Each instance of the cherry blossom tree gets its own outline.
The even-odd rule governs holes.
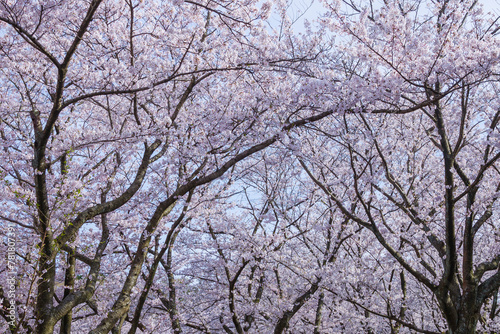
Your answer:
[[[497,298],[500,285],[497,193],[500,189],[498,169],[498,123],[499,119],[498,80],[498,63],[499,55],[496,20],[489,20],[477,3],[468,1],[408,2],[389,1],[382,4],[346,2],[352,15],[348,17],[337,4],[329,3],[330,11],[324,23],[345,38],[339,45],[346,53],[345,69],[352,91],[343,116],[339,116],[335,123],[316,124],[310,127],[310,136],[325,138],[306,141],[299,156],[304,170],[323,192],[345,216],[372,234],[372,242],[379,243],[372,250],[384,288],[372,279],[363,278],[365,293],[353,290],[344,298],[382,320],[420,332],[475,333],[478,327],[482,330],[498,330]],[[423,292],[432,303],[420,320],[412,309],[418,294],[411,297],[410,290]],[[385,302],[373,303],[373,298],[366,298],[367,292],[383,294]],[[331,91],[347,82],[336,83],[324,78]],[[393,292],[398,284],[398,294],[388,294],[388,285]],[[381,267],[390,273],[390,279],[380,271]],[[439,310],[443,319],[437,318],[433,310]]]
[[[291,331],[319,331],[331,327],[331,321],[339,321],[336,317],[327,316],[325,321],[321,315],[325,298],[321,283],[329,275],[337,260],[342,244],[354,234],[347,232],[347,221],[340,222],[341,216],[334,214],[318,195],[310,196],[304,190],[304,180],[297,162],[290,153],[279,158],[287,164],[279,164],[274,154],[265,153],[258,159],[250,159],[238,167],[243,172],[233,171],[234,178],[213,194],[215,198],[185,213],[190,217],[173,247],[172,258],[167,258],[165,274],[173,271],[178,280],[172,280],[168,296],[163,296],[161,291],[157,292],[163,305],[158,309],[171,313],[172,305],[176,305],[179,332],[212,332],[241,333],[256,332],[283,333]],[[309,190],[315,192],[314,185],[309,181]],[[203,215],[196,213],[202,209]]]
[[[0,109],[2,240],[0,248],[8,260],[0,264],[2,330],[14,333],[337,333],[442,333],[469,333],[499,330],[498,292],[500,285],[500,235],[498,223],[499,165],[498,22],[474,1],[322,1],[325,11],[314,24],[305,23],[305,33],[293,33],[294,21],[287,16],[290,1],[232,1],[0,0]],[[8,282],[15,282],[15,296],[9,294]],[[15,305],[15,320],[10,319],[10,304]],[[6,236],[15,233],[15,248]]]
[[[283,30],[277,35],[266,24],[271,4],[254,1],[208,3],[191,1],[94,1],[0,1],[1,43],[1,118],[0,129],[2,144],[2,222],[14,223],[17,230],[16,322],[7,324],[11,332],[64,333],[79,331],[95,333],[120,332],[124,324],[132,323],[131,333],[138,329],[155,331],[154,320],[143,326],[140,320],[157,268],[175,235],[172,231],[181,224],[187,206],[194,194],[197,201],[203,201],[196,189],[220,178],[239,162],[278,141],[284,131],[327,116],[332,113],[305,114],[291,97],[300,79],[301,63],[316,56],[319,49],[312,43],[307,47]],[[137,286],[140,279],[146,293],[139,296]],[[4,265],[1,279],[7,280],[8,270]]]

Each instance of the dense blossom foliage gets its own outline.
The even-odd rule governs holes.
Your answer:
[[[323,13],[301,33],[294,33],[286,1],[70,0],[44,1],[0,0],[0,218],[2,229],[0,275],[1,331],[16,333],[365,333],[467,333],[500,331],[500,242],[499,209],[500,179],[500,122],[498,21],[474,1],[322,1]]]

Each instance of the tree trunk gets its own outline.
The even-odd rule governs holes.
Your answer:
[[[451,332],[454,334],[476,334],[476,328],[478,320],[479,320],[480,314],[479,310],[476,311],[475,308],[464,308],[464,312],[459,313],[459,319],[457,329]]]
[[[478,321],[480,317],[481,303],[478,307],[477,299],[476,290],[472,289],[474,290],[466,292],[462,295],[460,304],[455,312],[456,316],[456,321],[451,321],[448,318],[448,324],[449,328],[447,333],[452,334],[475,334]]]
[[[66,270],[65,277],[65,284],[64,297],[66,297],[73,292],[75,281],[75,273],[76,259],[74,254],[69,253],[67,256],[69,266]],[[60,334],[71,334],[72,315],[72,311],[70,311],[61,319]]]
[[[470,318],[459,322],[459,326],[457,330],[452,333],[455,334],[475,334],[476,332],[476,328],[477,320],[479,319],[470,319]]]

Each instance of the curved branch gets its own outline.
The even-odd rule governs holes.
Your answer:
[[[160,144],[161,143],[158,139],[150,146],[146,147],[141,164],[138,169],[136,176],[134,180],[123,194],[113,200],[90,207],[79,214],[77,216],[61,233],[55,240],[56,245],[60,248],[69,241],[73,239],[80,228],[87,221],[98,215],[107,213],[117,209],[129,201],[139,189],[143,181],[150,163],[150,158],[153,153]]]

